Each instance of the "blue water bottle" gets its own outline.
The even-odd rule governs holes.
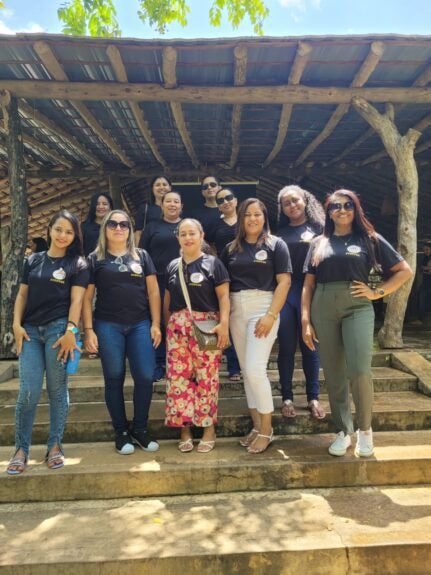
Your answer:
[[[81,353],[79,350],[75,349],[74,352],[74,358],[72,361],[70,354],[69,355],[66,366],[66,371],[67,375],[73,375],[77,373],[78,369],[79,361],[80,361]],[[75,333],[76,341],[77,345],[82,349],[82,343],[79,339],[79,333],[77,333],[76,335]]]

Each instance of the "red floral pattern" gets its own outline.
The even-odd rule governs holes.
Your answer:
[[[207,427],[217,423],[217,416],[219,381],[219,369],[222,351],[200,351],[196,340],[192,334],[192,324],[190,313],[186,310],[182,310],[171,315],[166,329],[167,357],[167,388],[165,414],[166,412],[165,425],[173,427],[180,427],[189,426]],[[218,319],[218,312],[193,312],[194,319]]]

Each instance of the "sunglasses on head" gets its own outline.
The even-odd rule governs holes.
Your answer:
[[[211,182],[203,184],[202,183],[201,190],[203,190],[203,191],[208,189],[209,188],[213,188],[218,187],[218,183],[216,182]]]
[[[225,202],[229,202],[233,200],[235,198],[234,194],[230,193],[222,197],[217,197],[216,199],[216,203],[217,205],[221,205]]]
[[[328,207],[329,211],[340,211],[343,209],[346,211],[352,211],[355,209],[355,205],[353,201],[350,200],[344,203],[340,202],[331,202]]]
[[[107,221],[106,227],[112,230],[116,230],[118,226],[122,230],[130,229],[130,222],[126,220],[120,221],[116,221],[111,219]]]

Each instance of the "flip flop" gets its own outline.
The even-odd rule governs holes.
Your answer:
[[[308,409],[309,410],[312,417],[319,420],[325,418],[326,414],[324,410],[321,406],[318,400],[314,399],[308,402],[307,410]]]
[[[294,406],[293,402],[290,400],[285,400],[282,405],[281,412],[283,417],[288,419],[292,419],[296,418],[297,415]]]

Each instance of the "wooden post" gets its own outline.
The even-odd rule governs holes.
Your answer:
[[[12,97],[8,91],[1,92],[1,102],[3,109],[4,120],[7,133],[7,143],[9,163],[8,168],[11,210],[11,220],[9,229],[2,230],[2,259],[3,263],[1,289],[1,327],[0,358],[14,357],[14,341],[12,329],[13,315],[13,309],[21,277],[25,248],[27,242],[28,214],[24,158],[23,153],[23,141],[16,97]]]
[[[421,133],[410,128],[404,136],[400,135],[394,121],[394,108],[391,103],[386,105],[386,112],[383,116],[375,108],[362,98],[354,98],[352,104],[360,115],[371,125],[381,138],[387,152],[394,164],[395,169],[399,202],[398,231],[398,249],[415,273],[416,267],[417,232],[416,227],[418,204],[418,177],[417,168],[414,158],[415,145]],[[389,298],[384,324],[378,335],[378,340],[381,347],[386,348],[398,348],[403,346],[402,333],[403,324],[407,303],[413,280],[411,279]]]
[[[120,179],[117,175],[109,175],[109,188],[110,194],[112,198],[114,206],[114,209],[123,209],[123,205],[121,192]]]

